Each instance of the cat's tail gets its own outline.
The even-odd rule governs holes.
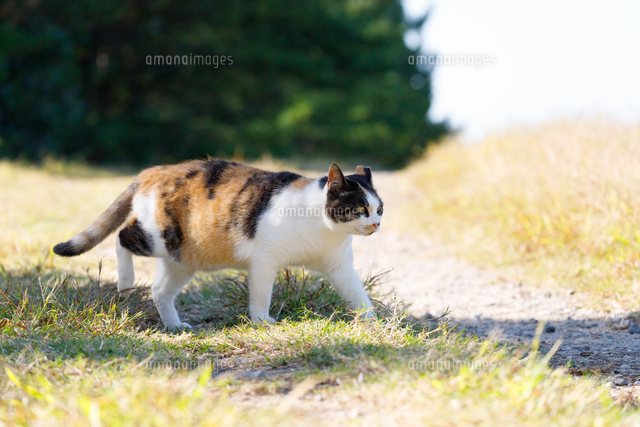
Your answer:
[[[125,222],[132,209],[132,201],[138,186],[134,182],[130,187],[121,194],[98,218],[92,225],[66,242],[60,243],[54,246],[53,251],[57,255],[69,257],[79,255],[91,249],[97,245],[109,235],[118,229],[119,226]]]

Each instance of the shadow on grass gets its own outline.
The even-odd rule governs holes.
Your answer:
[[[272,314],[281,322],[277,325],[254,325],[247,322],[247,277],[239,271],[200,275],[178,296],[176,304],[181,317],[195,326],[193,332],[173,334],[161,331],[159,317],[151,299],[148,287],[137,287],[127,293],[118,293],[115,283],[101,283],[99,278],[67,275],[54,271],[43,273],[30,271],[4,272],[0,275],[0,355],[11,360],[32,360],[45,356],[49,359],[71,359],[81,357],[101,364],[115,359],[144,360],[153,355],[153,362],[161,366],[167,363],[194,368],[210,362],[221,363],[229,370],[246,370],[257,366],[263,369],[277,369],[285,366],[332,367],[344,369],[372,358],[382,363],[424,352],[427,338],[444,334],[446,325],[433,332],[424,332],[425,325],[413,323],[397,315],[399,305],[384,304],[376,300],[378,286],[382,275],[374,275],[365,279],[365,285],[376,301],[377,313],[383,320],[368,323],[357,320],[323,278],[310,275],[302,270],[285,270],[278,275],[273,293]]]

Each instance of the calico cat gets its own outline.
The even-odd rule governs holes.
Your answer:
[[[368,318],[374,317],[370,300],[354,268],[351,241],[351,235],[371,235],[379,230],[384,205],[373,187],[370,167],[357,166],[355,174],[345,176],[337,164],[332,163],[327,176],[312,180],[291,172],[268,172],[238,163],[215,159],[184,162],[177,165],[152,167],[141,172],[135,180],[91,226],[68,241],[55,246],[52,251],[61,256],[76,256],[91,249],[124,224],[117,238],[118,291],[130,289],[134,284],[133,255],[158,258],[157,276],[151,288],[154,301],[165,327],[172,329],[191,328],[180,320],[173,301],[197,270],[213,270],[225,268],[249,269],[249,310],[252,322],[275,322],[269,315],[272,287],[278,270],[293,265],[303,265],[327,275],[334,288],[352,309],[366,310],[361,316]]]

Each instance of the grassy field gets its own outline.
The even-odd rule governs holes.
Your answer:
[[[197,425],[201,426],[268,425],[317,425],[320,420],[338,425],[471,425],[592,426],[638,425],[640,415],[628,400],[613,401],[598,378],[573,378],[561,370],[547,369],[548,356],[537,353],[535,341],[530,348],[514,348],[469,336],[441,322],[423,322],[403,316],[402,303],[379,295],[375,306],[380,320],[363,322],[344,310],[342,303],[323,279],[298,270],[283,272],[277,281],[272,314],[281,321],[275,325],[253,325],[246,322],[246,279],[241,271],[199,275],[178,298],[178,310],[196,329],[190,333],[170,334],[158,329],[158,318],[145,286],[154,269],[146,260],[136,259],[136,267],[144,277],[135,291],[126,297],[115,292],[115,261],[112,239],[79,258],[65,259],[51,256],[50,247],[84,228],[130,183],[130,177],[53,163],[41,169],[0,162],[0,296],[0,425],[133,426]],[[374,296],[381,277],[371,277],[366,283]],[[454,184],[443,179],[441,186]]]
[[[489,137],[484,143],[470,146],[452,140],[432,148],[423,159],[408,169],[407,178],[414,182],[416,203],[411,207],[422,214],[412,220],[412,227],[418,227],[471,261],[486,265],[503,267],[515,276],[534,285],[576,290],[591,295],[594,306],[604,309],[618,308],[638,309],[640,297],[640,126],[626,126],[591,120],[580,122],[559,122],[531,129],[520,129]]]

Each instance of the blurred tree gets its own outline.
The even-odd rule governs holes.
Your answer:
[[[169,0],[26,0],[16,0],[0,6],[0,156],[39,159],[46,155],[69,156],[95,163],[125,163],[145,165],[198,157],[242,155],[251,159],[267,152],[277,157],[317,155],[371,159],[388,166],[399,166],[423,149],[428,140],[437,139],[447,131],[446,123],[428,123],[425,119],[430,97],[429,75],[425,75],[427,84],[420,90],[411,89],[409,79],[420,71],[410,64],[402,36],[407,27],[397,0],[319,0],[311,2],[292,0],[183,1]],[[174,54],[191,64],[201,55],[214,55],[211,65],[175,65]],[[162,55],[166,65],[156,64]]]

